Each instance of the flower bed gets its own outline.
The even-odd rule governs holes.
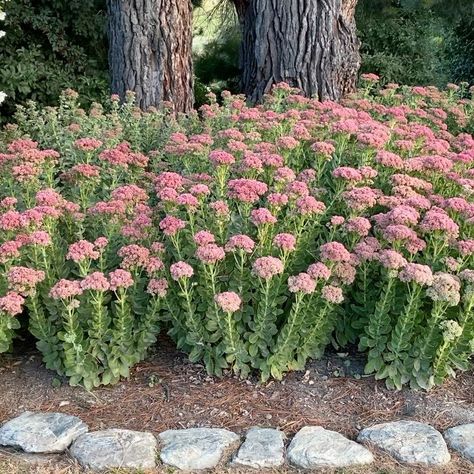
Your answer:
[[[341,348],[354,344],[367,353],[366,372],[386,381],[389,387],[429,388],[467,366],[474,349],[474,284],[473,187],[474,138],[464,131],[473,129],[474,102],[460,98],[465,91],[390,86],[380,90],[370,77],[365,88],[342,105],[306,99],[284,84],[277,86],[261,107],[249,108],[241,98],[224,94],[222,106],[213,101],[195,116],[173,119],[166,110],[143,113],[133,108],[133,96],[121,107],[114,96],[105,111],[97,105],[87,114],[78,107],[75,93],[66,92],[58,109],[37,110],[34,104],[17,112],[17,124],[4,131],[4,153],[0,155],[1,244],[0,352],[9,349],[24,316],[48,367],[89,388],[127,377],[132,366],[145,357],[161,327],[193,361],[203,361],[209,373],[220,374],[226,368],[243,377],[254,371],[264,380],[282,377],[286,371],[302,369],[309,358],[320,357],[329,343]]]

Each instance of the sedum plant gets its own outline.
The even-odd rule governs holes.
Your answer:
[[[197,114],[174,118],[166,108],[143,112],[135,109],[132,93],[122,105],[115,96],[106,104],[82,111],[76,92],[64,92],[59,108],[40,109],[33,103],[18,109],[15,122],[2,132],[0,163],[0,352],[9,350],[23,324],[35,338],[47,367],[90,389],[129,376],[133,366],[145,358],[162,330],[195,362],[202,361],[210,374],[258,375],[261,380],[281,379],[287,371],[302,370],[310,359],[321,357],[327,347],[355,346],[367,356],[365,371],[393,388],[411,387],[428,389],[470,366],[474,346],[473,293],[474,215],[473,188],[474,139],[468,132],[474,120],[473,100],[460,97],[467,91],[390,85],[381,88],[375,75],[366,75],[361,91],[339,104],[305,98],[287,84],[278,84],[259,107],[249,107],[242,97],[223,93],[221,106],[213,95]]]

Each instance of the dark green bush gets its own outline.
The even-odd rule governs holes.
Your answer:
[[[8,99],[2,107],[2,116],[11,115],[15,103],[23,103],[30,98],[44,105],[56,104],[60,92],[66,88],[72,88],[79,91],[85,104],[104,98],[108,90],[105,0],[16,0],[6,2],[3,7],[7,15],[4,26],[7,35],[0,42],[0,89],[8,94]]]

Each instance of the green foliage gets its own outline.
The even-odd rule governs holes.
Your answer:
[[[362,44],[362,72],[372,72],[383,76],[385,81],[414,85],[427,85],[432,84],[443,86],[449,82],[472,81],[474,49],[473,22],[474,5],[469,0],[396,0],[359,0],[356,16],[359,37]]]
[[[6,13],[5,27],[6,35],[0,42],[0,89],[8,94],[8,99],[2,107],[3,115],[10,115],[14,109],[14,103],[24,103],[28,98],[44,105],[56,104],[61,91],[69,87],[80,91],[83,102],[87,105],[96,100],[104,100],[108,90],[105,0],[15,0],[6,2],[3,7]]]

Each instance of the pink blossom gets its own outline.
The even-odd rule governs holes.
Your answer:
[[[194,272],[193,268],[188,264],[182,261],[175,263],[170,266],[170,273],[173,280],[178,281],[181,279],[187,278],[191,278],[193,276]]]
[[[334,153],[335,153],[335,148],[333,144],[329,142],[323,142],[325,141],[321,142],[316,142],[312,144],[311,149],[315,152],[324,156],[329,157]]]
[[[384,229],[382,233],[384,238],[389,242],[393,243],[394,242],[405,240],[416,240],[417,236],[416,232],[412,229],[404,225],[389,225]]]
[[[456,242],[456,245],[461,256],[465,257],[474,254],[474,242],[473,238],[468,240],[461,240]]]
[[[112,200],[122,201],[129,205],[134,205],[139,203],[148,201],[148,196],[145,190],[137,186],[132,184],[133,185],[127,185],[121,186],[117,188],[112,191],[111,196]]]
[[[256,180],[250,179],[235,179],[228,182],[228,193],[230,198],[236,199],[243,202],[253,203],[257,201],[264,194],[268,191],[268,186],[264,183]]]
[[[132,274],[128,271],[121,269],[117,269],[109,274],[110,288],[112,291],[116,291],[121,288],[124,289],[128,288],[134,284]]]
[[[288,279],[288,287],[289,291],[293,293],[297,293],[310,294],[314,292],[316,288],[316,281],[308,274],[303,272],[295,276],[290,276]]]
[[[430,267],[426,265],[419,264],[413,263],[407,263],[398,275],[399,279],[403,282],[413,282],[423,286],[430,286],[433,282],[433,274]]]
[[[345,218],[342,216],[332,216],[330,220],[330,224],[333,226],[339,226],[345,223]]]
[[[356,169],[350,167],[346,167],[342,166],[344,167],[339,167],[335,168],[332,172],[332,177],[337,178],[343,179],[348,181],[357,182],[362,180],[363,178],[361,172]]]
[[[433,232],[438,231],[444,232],[451,237],[456,238],[459,234],[459,226],[450,218],[446,212],[439,208],[433,208],[426,212],[426,213],[420,224],[420,230],[425,233],[429,233]]]
[[[293,252],[296,248],[296,239],[294,235],[287,233],[280,233],[275,236],[273,240],[273,245],[278,248],[286,252]]]
[[[304,196],[297,199],[296,204],[297,210],[299,214],[306,216],[308,215],[321,214],[327,209],[324,203],[315,199],[314,197],[310,196]]]
[[[37,284],[41,282],[45,279],[45,275],[44,271],[38,270],[31,268],[19,266],[15,266],[10,268],[7,274],[8,288],[26,296],[33,292]]]
[[[324,264],[320,262],[317,262],[312,264],[308,267],[307,272],[314,280],[320,280],[318,279],[327,280],[331,277],[331,270]]]
[[[225,257],[225,252],[223,248],[213,243],[211,243],[206,245],[198,247],[195,254],[198,259],[204,264],[214,264],[224,259]]]
[[[80,282],[80,286],[82,290],[86,290],[99,291],[103,292],[109,290],[110,286],[109,282],[106,277],[102,272],[94,272],[87,276]]]
[[[183,186],[184,180],[181,175],[173,172],[163,172],[156,177],[155,184],[157,191],[165,187],[173,188],[174,189],[178,189]]]
[[[358,188],[354,188],[350,190],[343,193],[343,197],[345,200],[348,207],[353,210],[359,212],[372,207],[376,205],[380,192],[371,188],[367,187],[362,187]]]
[[[327,285],[322,288],[321,292],[321,296],[328,302],[334,304],[339,304],[343,302],[344,300],[343,292],[341,288],[333,285]]]
[[[242,301],[240,297],[234,292],[224,292],[214,295],[214,299],[216,303],[224,312],[228,313],[232,313],[237,312],[240,308]]]
[[[380,244],[376,238],[372,237],[366,237],[363,241],[356,244],[354,248],[354,252],[358,259],[363,262],[366,261],[371,261],[375,259],[377,255],[377,253],[380,249]]]
[[[178,196],[176,200],[177,203],[186,207],[196,207],[200,204],[198,200],[193,194],[189,193],[183,193]]]
[[[381,250],[377,256],[377,260],[381,263],[384,268],[391,270],[398,270],[402,268],[408,264],[407,260],[400,253],[393,250]]]
[[[242,250],[247,253],[252,253],[255,246],[255,243],[249,236],[240,234],[240,235],[231,236],[225,247],[226,252],[231,252],[237,250]]]
[[[228,207],[227,203],[221,200],[210,203],[211,210],[212,208],[218,217],[227,217],[230,213],[229,207]]]
[[[78,139],[74,142],[74,146],[78,149],[84,151],[92,151],[96,149],[101,147],[103,144],[103,142],[99,140],[92,138],[80,138],[82,139]]]
[[[208,186],[204,184],[197,184],[190,187],[190,193],[198,197],[203,196],[210,194],[210,190]]]
[[[337,278],[339,282],[345,285],[350,285],[354,282],[356,275],[356,269],[351,263],[347,262],[338,262],[333,266],[332,271],[333,276]]]
[[[0,312],[3,312],[12,317],[18,314],[22,313],[25,300],[21,295],[15,292],[9,292],[4,296],[0,298]]]
[[[16,241],[6,241],[0,245],[0,264],[6,263],[10,260],[20,257],[20,250],[23,244],[22,242]]]
[[[105,237],[99,237],[94,241],[94,245],[99,251],[104,249],[108,244],[108,239]]]
[[[322,260],[325,260],[335,262],[347,262],[351,261],[351,255],[344,245],[338,242],[334,241],[321,245],[320,252]]]
[[[233,155],[225,151],[221,150],[212,150],[209,155],[209,159],[215,166],[222,165],[230,165],[234,163],[235,159]]]
[[[280,167],[275,171],[274,178],[276,182],[286,183],[290,183],[292,182],[296,179],[296,175],[295,173],[291,168],[287,167]]]
[[[257,258],[252,267],[254,274],[261,278],[266,280],[284,272],[284,266],[281,260],[275,257],[268,256]]]
[[[254,225],[259,226],[267,224],[276,224],[277,220],[268,209],[264,208],[260,208],[252,210],[251,215],[251,220]]]
[[[215,237],[211,232],[203,230],[201,230],[196,233],[193,238],[194,242],[199,246],[203,246],[215,242]]]
[[[159,226],[165,235],[169,236],[173,236],[180,231],[185,228],[186,224],[183,220],[170,215],[169,215],[160,221]]]
[[[51,237],[48,232],[39,230],[31,233],[27,241],[31,244],[41,246],[47,246],[51,245],[52,242]]]
[[[153,296],[157,296],[161,298],[167,297],[166,296],[168,288],[168,283],[166,279],[162,278],[160,279],[151,279],[148,284],[147,289],[147,293],[148,293]]]
[[[371,228],[371,225],[369,220],[363,217],[354,217],[356,218],[349,219],[346,223],[344,227],[347,232],[352,232],[362,237],[367,236]]]
[[[289,200],[287,195],[286,194],[278,193],[272,193],[268,195],[267,200],[270,205],[275,207],[278,208],[285,206],[288,202]]]
[[[282,149],[291,150],[297,147],[299,144],[298,139],[297,141],[294,137],[288,136],[281,136],[277,141],[277,146]]]
[[[133,244],[120,248],[118,252],[118,256],[122,258],[121,267],[128,270],[138,267],[145,267],[148,263],[150,252],[148,249],[142,246]]]
[[[296,180],[286,185],[285,191],[289,198],[296,199],[300,197],[304,197],[309,195],[310,193],[308,186],[305,182]]]
[[[83,291],[79,281],[75,281],[64,279],[62,279],[54,285],[49,292],[49,296],[53,299],[66,299],[81,295]]]
[[[85,240],[81,240],[74,243],[69,246],[68,252],[65,259],[72,260],[76,263],[83,261],[87,259],[95,260],[100,256],[99,252],[95,250],[95,245]]]

